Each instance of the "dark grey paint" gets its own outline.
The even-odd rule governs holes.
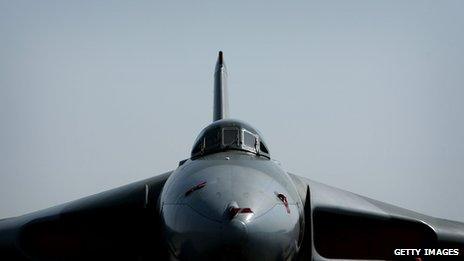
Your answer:
[[[229,110],[228,98],[227,83],[227,72],[223,57],[223,53],[219,51],[219,54],[215,69],[214,78],[214,102],[213,117],[213,121],[216,121],[222,119],[228,118]]]
[[[215,257],[220,258],[225,250],[230,249],[235,257],[248,260],[264,259],[269,260],[283,260],[295,258],[301,243],[297,241],[304,230],[303,207],[301,200],[291,179],[278,165],[266,158],[244,152],[230,151],[217,153],[193,160],[189,160],[171,174],[161,194],[161,214],[170,248],[173,257],[186,257],[202,259]],[[254,213],[241,213],[232,218],[229,215],[228,209],[231,205],[242,208],[250,208]],[[186,193],[191,187],[206,181],[205,187],[186,196]],[[281,193],[287,196],[289,212],[277,195]]]
[[[162,259],[205,259],[284,260],[330,260],[318,251],[314,213],[320,210],[329,210],[335,213],[349,213],[350,217],[358,217],[364,220],[378,219],[386,224],[398,220],[407,224],[416,224],[432,233],[432,247],[457,247],[464,251],[464,224],[457,222],[434,218],[324,185],[286,172],[268,156],[236,147],[197,155],[181,162],[176,170],[103,193],[34,213],[14,218],[0,220],[0,256],[2,260],[80,260],[89,258],[139,260]],[[221,53],[215,71],[214,122],[211,126],[218,127],[238,126],[252,131],[262,137],[255,129],[245,123],[233,120],[223,120],[227,115],[227,96],[225,92],[225,69]],[[401,241],[401,233],[397,240]]]

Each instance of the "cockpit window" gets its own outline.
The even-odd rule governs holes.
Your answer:
[[[230,120],[227,119],[223,120],[219,120],[214,122],[203,130],[198,137],[192,149],[191,158],[196,159],[194,158],[218,152],[230,150],[237,150],[246,152],[265,157],[270,158],[269,152],[265,145],[259,133],[253,128],[247,124],[236,120]]]
[[[237,145],[238,145],[239,137],[239,130],[236,128],[224,128],[223,131],[223,140],[222,138],[223,144],[224,146]]]
[[[255,135],[250,132],[246,130],[243,130],[243,145],[247,147],[248,147],[254,151],[256,151],[256,149],[257,139]]]
[[[212,149],[210,148],[218,147],[220,142],[220,129],[214,129],[205,134],[205,148]]]
[[[203,140],[199,140],[194,146],[191,153],[193,155],[199,155],[201,152],[202,147],[203,143]]]
[[[260,145],[260,152],[262,152],[266,154],[269,154],[268,150],[264,144],[264,143],[261,142]]]

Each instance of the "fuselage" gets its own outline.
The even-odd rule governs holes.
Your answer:
[[[228,150],[188,160],[176,169],[168,179],[161,194],[159,209],[164,227],[164,235],[173,259],[210,259],[223,258],[254,260],[290,260],[296,256],[303,236],[304,226],[303,206],[292,180],[284,170],[272,160],[249,153],[235,150]]]
[[[191,260],[222,260],[226,259],[237,260],[290,260],[297,256],[302,240],[304,228],[304,217],[303,204],[291,179],[281,167],[270,159],[270,154],[261,134],[254,128],[245,122],[228,118],[227,75],[222,52],[219,53],[214,76],[214,99],[213,122],[203,129],[194,143],[190,159],[183,161],[167,180],[163,188],[158,206],[165,239],[172,259]]]

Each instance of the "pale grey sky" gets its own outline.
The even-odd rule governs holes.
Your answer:
[[[5,1],[0,1],[0,218],[17,215],[65,202],[168,171],[176,167],[178,161],[187,157],[196,136],[212,119],[212,77],[217,51],[223,49],[228,68],[231,115],[250,123],[263,133],[272,154],[287,170],[327,184],[434,216],[464,221],[464,28],[464,1],[304,1],[290,3],[286,1],[209,1]]]

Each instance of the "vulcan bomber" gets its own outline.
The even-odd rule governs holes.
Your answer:
[[[193,144],[190,157],[179,162],[176,169],[156,176],[104,192],[43,210],[20,216],[0,220],[0,260],[286,260],[441,260],[445,258],[464,259],[464,223],[431,217],[329,186],[286,171],[274,160],[262,134],[250,124],[229,117],[227,74],[223,53],[219,52],[214,74],[214,95],[213,122],[202,130]],[[426,249],[433,250],[434,255],[426,255]],[[402,251],[405,249],[418,249],[423,251]]]

